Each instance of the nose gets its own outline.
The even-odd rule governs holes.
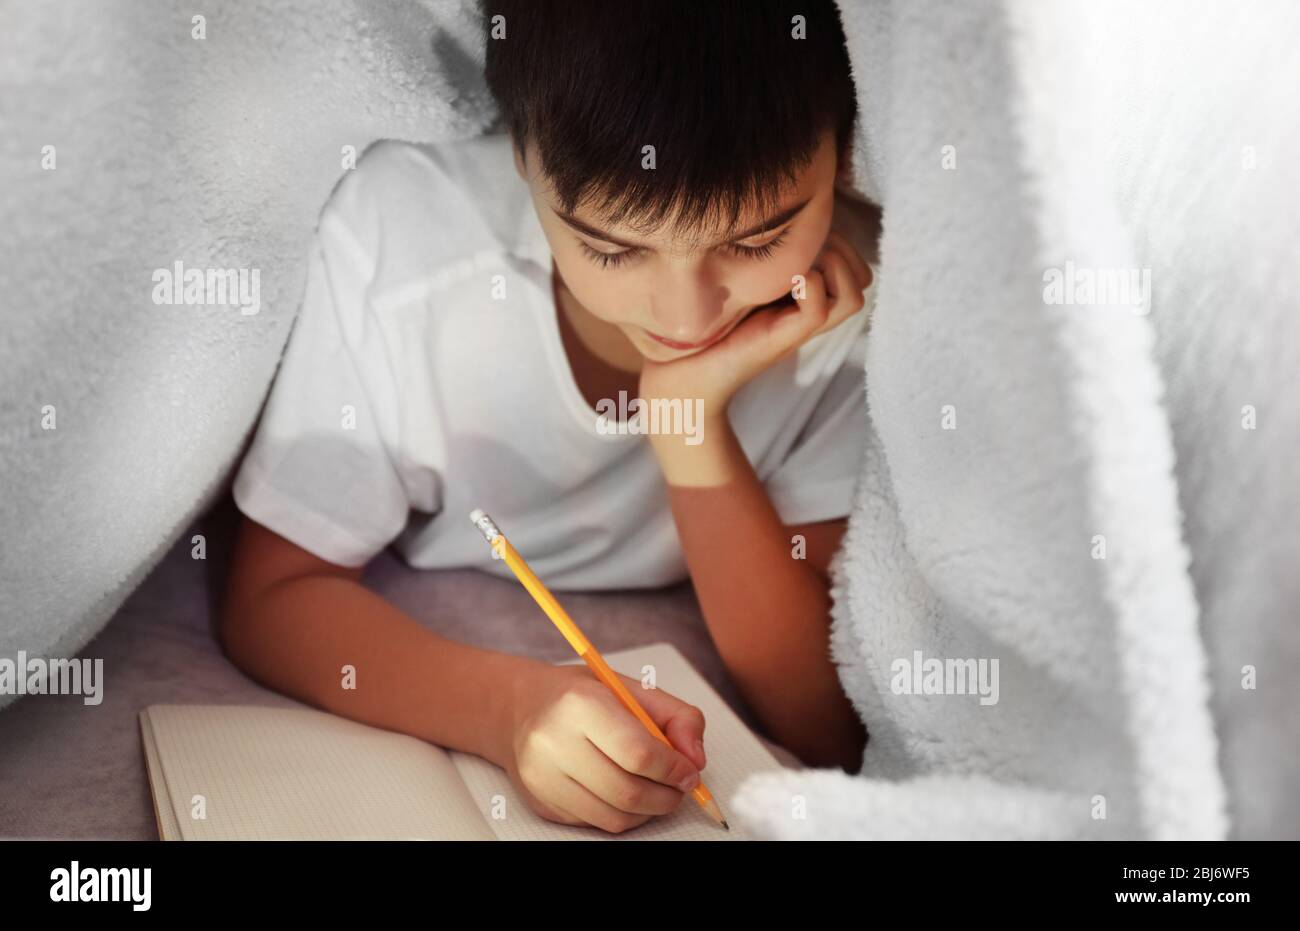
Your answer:
[[[650,295],[651,316],[655,323],[657,334],[683,343],[700,342],[713,335],[721,324],[729,292],[727,288],[715,280],[703,265],[678,269],[658,281],[655,289]]]

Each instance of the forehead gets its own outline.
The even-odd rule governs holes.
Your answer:
[[[628,245],[644,245],[657,249],[690,250],[751,236],[785,222],[789,216],[782,216],[807,203],[825,183],[833,183],[835,164],[833,146],[829,137],[806,164],[795,171],[794,177],[779,189],[771,190],[742,204],[733,223],[730,211],[723,210],[721,203],[704,218],[684,223],[677,215],[677,207],[670,207],[660,216],[617,216],[599,192],[588,192],[567,212],[541,165],[540,153],[530,139],[526,149],[526,171],[529,183],[557,217],[593,237]]]

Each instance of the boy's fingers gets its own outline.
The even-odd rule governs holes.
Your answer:
[[[864,290],[871,285],[874,275],[870,267],[846,237],[837,231],[831,231],[828,236],[828,241],[834,245],[839,253],[844,256],[852,272],[859,289]]]
[[[608,715],[585,730],[591,743],[610,760],[624,771],[682,792],[691,790],[699,782],[699,771],[690,758],[664,743],[648,731],[620,705],[618,713]]]
[[[705,768],[707,759],[703,746],[703,740],[706,723],[701,710],[660,689],[645,689],[637,681],[631,692],[663,732],[672,745],[689,759],[697,770]]]
[[[707,767],[707,756],[704,748],[703,735],[704,726],[702,716],[697,721],[690,717],[681,716],[670,719],[668,725],[661,728],[670,742],[689,759],[697,771]]]
[[[542,801],[534,796],[529,799],[530,807],[543,818],[558,823],[573,825],[581,825],[588,824],[584,820],[560,808]]]
[[[829,289],[828,276],[824,269],[829,257],[823,254],[805,276],[806,290],[804,298],[795,298],[797,307],[792,310],[792,317],[798,321],[798,326],[803,333],[795,343],[800,344],[823,325],[829,313],[834,298]],[[796,324],[789,324],[792,328]]]
[[[763,365],[770,364],[801,344],[823,325],[829,312],[829,302],[824,275],[820,267],[825,256],[819,256],[818,261],[803,275],[804,297],[795,296],[795,287],[780,302],[757,313],[740,325],[728,339],[736,350]]]
[[[558,823],[571,824],[582,824],[586,823],[579,818],[553,804],[548,803],[540,798],[526,785],[520,779],[514,779],[516,789],[523,797],[531,809],[542,817]]]
[[[863,291],[858,288],[847,259],[839,252],[828,253],[824,263],[830,298],[830,310],[826,319],[817,331],[819,333],[837,326],[864,306]]]
[[[669,813],[679,805],[683,797],[681,790],[628,771],[607,755],[588,739],[583,746],[565,754],[561,767],[563,771],[607,804],[620,811],[653,816]],[[660,742],[647,732],[646,737],[662,746]]]
[[[554,792],[554,802],[566,812],[586,823],[612,833],[619,833],[646,822],[652,816],[631,813],[617,809],[598,797],[571,776],[563,775]]]
[[[802,311],[813,310],[825,306],[829,299],[824,272],[821,270],[826,258],[823,254],[817,260],[814,265],[805,275],[805,292],[802,298],[795,296],[796,306]]]

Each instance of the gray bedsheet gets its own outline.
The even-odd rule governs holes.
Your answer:
[[[290,706],[299,703],[253,682],[223,656],[213,634],[213,612],[237,515],[229,497],[181,539],[81,655],[104,660],[103,703],[87,707],[80,696],[26,696],[0,711],[0,838],[56,838],[156,839],[157,835],[143,759],[137,713],[153,703],[218,703]],[[519,584],[472,571],[415,571],[387,552],[368,567],[365,583],[442,635],[477,645],[558,661],[573,654]],[[674,644],[752,726],[754,720],[741,703],[710,640],[689,583],[660,591],[562,596],[567,609],[604,653],[660,640]],[[207,561],[192,560],[190,538],[195,532],[207,535]]]

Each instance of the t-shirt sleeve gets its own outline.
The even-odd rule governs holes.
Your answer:
[[[303,301],[251,446],[236,475],[233,491],[238,508],[246,515],[330,563],[352,567],[364,565],[400,534],[409,516],[408,497],[393,457],[399,431],[395,382],[383,344],[383,335],[368,307],[367,293],[375,265],[346,222],[326,207],[311,246]]]
[[[771,502],[786,526],[844,518],[850,514],[858,479],[862,473],[869,422],[866,401],[864,364],[866,349],[866,330],[860,326],[847,346],[841,362],[825,379],[825,387],[791,450],[765,484]]]

